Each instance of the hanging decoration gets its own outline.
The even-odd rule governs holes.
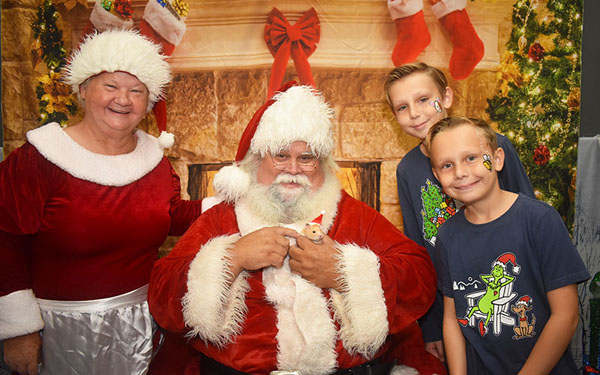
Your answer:
[[[277,8],[273,8],[268,17],[264,32],[264,39],[271,53],[274,57],[274,61],[271,72],[267,97],[270,98],[281,85],[284,77],[288,61],[291,55],[294,62],[298,77],[301,84],[314,86],[314,81],[308,59],[315,50],[320,39],[320,23],[316,11],[312,8],[303,14],[299,20],[292,26],[286,18]]]
[[[38,7],[37,18],[32,24],[32,28],[34,39],[31,50],[32,62],[34,70],[41,59],[46,64],[47,72],[40,78],[35,92],[39,102],[40,125],[56,122],[65,127],[70,115],[74,115],[77,111],[77,99],[71,92],[69,87],[61,81],[61,76],[60,72],[66,63],[66,52],[62,38],[62,32],[57,25],[59,14],[51,0],[46,0]]]
[[[574,220],[574,198],[579,116],[580,58],[582,30],[582,1],[549,0],[542,5],[536,0],[519,0],[514,4],[512,14],[513,26],[498,73],[499,85],[495,96],[488,100],[487,112],[492,120],[497,123],[499,131],[508,136],[518,152],[533,186],[537,198],[546,201],[559,211],[568,229],[572,232]]]

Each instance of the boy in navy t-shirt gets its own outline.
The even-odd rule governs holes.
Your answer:
[[[504,162],[504,150],[497,146],[495,132],[483,120],[451,117],[437,122],[429,131],[429,151],[433,172],[449,196],[464,203],[464,207],[438,230],[435,259],[439,285],[444,297],[443,337],[450,374],[537,374],[570,375],[578,372],[570,351],[569,344],[578,323],[578,298],[576,284],[588,279],[589,275],[557,211],[545,203],[501,189],[497,178]]]

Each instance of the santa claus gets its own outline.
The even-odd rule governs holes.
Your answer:
[[[150,309],[157,322],[165,329],[176,332],[187,332],[192,346],[201,353],[201,374],[267,374],[277,371],[310,374],[388,374],[394,365],[380,360],[388,345],[388,336],[412,326],[431,304],[435,293],[435,273],[427,252],[407,238],[378,212],[344,192],[336,177],[337,166],[333,159],[332,109],[313,88],[292,83],[285,86],[257,111],[243,134],[234,165],[223,168],[217,175],[214,185],[222,201],[201,215],[168,256],[158,261],[152,272],[149,294]],[[298,233],[323,212],[321,227],[325,235],[320,243],[316,243]]]

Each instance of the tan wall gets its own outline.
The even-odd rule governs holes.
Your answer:
[[[176,136],[176,144],[167,154],[181,177],[185,193],[187,181],[187,166],[192,163],[214,162],[233,159],[241,133],[254,112],[265,101],[270,71],[270,63],[257,67],[219,67],[191,69],[185,63],[185,55],[195,48],[185,39],[207,24],[188,19],[189,28],[184,40],[173,56],[175,75],[168,94],[168,127]],[[395,167],[405,153],[416,145],[416,141],[402,133],[387,106],[382,87],[387,72],[393,67],[388,60],[367,64],[371,67],[326,67],[328,52],[326,43],[320,56],[316,56],[312,69],[316,85],[336,110],[335,134],[337,147],[335,157],[341,160],[381,160],[381,212],[398,227],[402,225],[396,190]],[[39,126],[35,91],[38,75],[32,68],[29,50],[33,38],[30,25],[35,19],[38,2],[33,0],[2,1],[2,95],[5,156],[24,142],[26,131]],[[499,47],[487,52],[484,61],[467,80],[449,82],[455,91],[455,100],[452,110],[455,114],[485,117],[486,98],[493,95],[497,80],[494,63],[504,43],[502,36],[510,27],[510,7],[506,7],[504,18],[495,17],[497,23],[480,28],[493,36],[482,37],[488,46],[490,37]],[[89,11],[79,6],[69,13],[59,6],[64,19],[61,23],[66,47],[70,46],[88,18]],[[385,29],[388,44],[393,45],[395,33],[384,2],[378,3],[374,9],[380,20],[388,20],[380,27]],[[433,34],[440,29],[437,22],[428,12],[427,19]],[[150,115],[141,127],[157,134]],[[484,20],[481,7],[469,5],[477,17]],[[135,2],[134,6],[138,21],[144,4]],[[285,80],[294,78],[295,71],[290,62]],[[422,56],[437,60],[429,46]],[[197,54],[199,64],[204,64],[201,56]],[[265,61],[273,61],[267,52]],[[447,73],[446,66],[437,65]]]

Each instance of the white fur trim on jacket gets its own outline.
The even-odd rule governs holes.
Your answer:
[[[178,20],[166,7],[162,7],[157,1],[150,0],[147,4],[144,10],[143,19],[162,37],[170,43],[176,46],[179,45],[186,31],[186,26],[184,20]]]
[[[161,161],[163,157],[163,151],[159,146],[156,138],[140,130],[136,130],[137,142],[136,148],[128,154],[116,155],[104,155],[91,152],[77,143],[56,123],[51,123],[27,132],[27,139],[46,159],[74,177],[106,186],[124,186],[140,179],[152,171]]]
[[[133,27],[134,23],[133,19],[125,19],[109,12],[101,6],[101,0],[96,0],[94,6],[90,15],[90,20],[93,25],[99,32],[103,32],[110,29],[129,29]]]
[[[245,295],[249,288],[247,280],[248,272],[242,271],[231,285],[230,257],[229,250],[240,237],[239,234],[216,237],[204,244],[190,265],[187,283],[188,290],[182,300],[184,321],[191,331],[187,334],[191,337],[197,337],[218,347],[222,348],[232,341],[236,335],[240,333],[244,322],[247,309],[245,303]]]
[[[332,125],[331,121],[334,116],[334,111],[324,100],[321,94],[309,86],[293,86],[286,91],[275,94],[273,98],[275,102],[265,110],[250,145],[250,153],[264,155],[268,153],[274,154],[288,147],[295,141],[305,141],[313,152],[322,157],[329,156],[334,149]]]
[[[372,251],[354,244],[342,244],[336,243],[336,247],[340,250],[338,268],[342,293],[332,290],[333,305],[335,309],[335,315],[340,324],[340,337],[346,349],[353,354],[358,353],[368,358],[372,358],[384,343],[389,332],[389,326],[387,314],[387,307],[379,273],[379,259]]]
[[[41,330],[44,326],[41,316],[40,310],[35,297],[31,289],[27,289],[14,292],[4,296],[0,297],[0,340],[20,336]]]
[[[394,20],[411,16],[423,10],[423,0],[388,0],[387,3],[388,9],[392,20]]]
[[[467,4],[467,0],[444,0],[432,5],[431,9],[436,18],[439,19],[455,11],[459,11],[465,9]]]
[[[328,306],[328,301],[323,294],[321,289],[298,275],[290,273],[289,258],[286,258],[281,268],[268,267],[263,272],[263,280],[267,299],[273,306],[277,313],[277,333],[276,338],[278,345],[277,361],[279,370],[298,371],[302,374],[309,375],[325,374],[334,372],[337,366],[335,346],[337,335],[336,328]]]

